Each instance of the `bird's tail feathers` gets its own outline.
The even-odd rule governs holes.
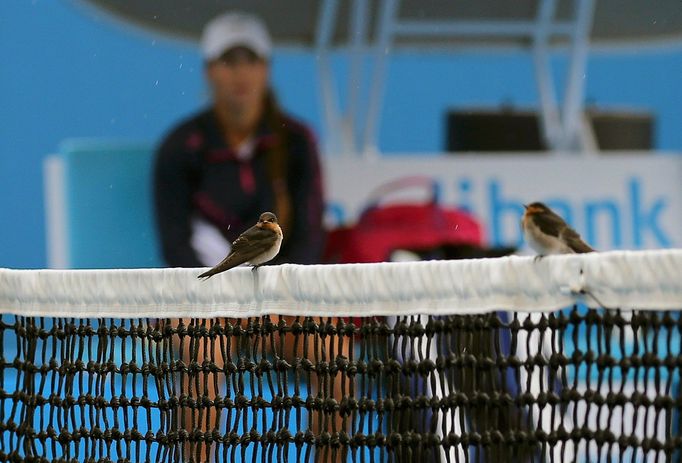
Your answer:
[[[214,267],[198,276],[198,278],[203,280],[207,279],[216,274],[221,273],[237,266],[247,261],[247,259],[242,257],[236,257],[232,254],[230,254],[221,262]]]
[[[205,281],[216,273],[214,268],[213,268],[199,275],[198,276],[197,278]]]

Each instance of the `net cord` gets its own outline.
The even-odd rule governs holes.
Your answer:
[[[552,311],[580,302],[593,306],[663,310],[680,309],[682,298],[682,249],[649,251],[617,251],[576,255],[548,256],[539,260],[525,256],[469,260],[337,265],[296,265],[264,266],[253,272],[248,268],[237,268],[203,281],[196,278],[204,269],[173,268],[165,269],[50,270],[24,270],[0,269],[0,312],[33,316],[107,317],[120,318],[155,317],[251,317],[272,314],[309,316],[438,315],[486,313],[499,310],[529,312]]]

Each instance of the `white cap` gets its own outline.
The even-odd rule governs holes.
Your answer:
[[[225,13],[209,21],[204,28],[201,39],[201,48],[205,61],[211,61],[217,59],[228,49],[239,46],[243,46],[253,51],[262,58],[269,59],[272,47],[270,36],[263,22],[255,16],[244,13]]]

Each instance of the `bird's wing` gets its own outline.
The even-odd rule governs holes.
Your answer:
[[[277,238],[277,234],[273,231],[253,226],[241,235],[233,242],[231,251],[227,257],[213,268],[200,275],[199,278],[207,278],[218,273],[225,271],[249,261],[255,257],[268,250],[273,246]]]
[[[233,242],[231,254],[235,254],[239,256],[240,261],[238,265],[242,263],[247,262],[266,251],[270,250],[277,240],[277,235],[274,231],[254,226],[249,229],[241,235]]]
[[[559,237],[563,230],[568,227],[564,220],[556,214],[551,212],[538,215],[534,215],[533,220],[536,226],[545,234],[556,237]]]
[[[561,237],[566,244],[576,253],[584,253],[593,252],[594,250],[582,240],[581,236],[574,230],[567,226],[561,233]]]

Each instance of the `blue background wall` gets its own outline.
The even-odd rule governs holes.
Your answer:
[[[72,137],[104,137],[134,140],[157,140],[169,126],[207,101],[198,49],[189,44],[158,37],[125,26],[97,12],[69,0],[1,0],[0,5],[0,86],[2,97],[0,111],[0,267],[42,267],[46,265],[45,234],[42,179],[42,161],[45,155],[55,152],[61,140]],[[537,102],[530,57],[521,53],[433,53],[425,56],[395,55],[390,62],[380,134],[380,147],[383,151],[424,152],[442,150],[444,112],[451,107],[493,105],[508,102],[527,107]],[[682,47],[613,53],[596,52],[589,58],[587,100],[607,107],[624,106],[653,110],[658,118],[657,149],[682,150],[682,87],[679,83],[682,67]],[[284,106],[314,127],[321,137],[314,55],[301,52],[276,52],[273,63],[273,81]],[[343,75],[344,61],[336,60],[336,70]]]

